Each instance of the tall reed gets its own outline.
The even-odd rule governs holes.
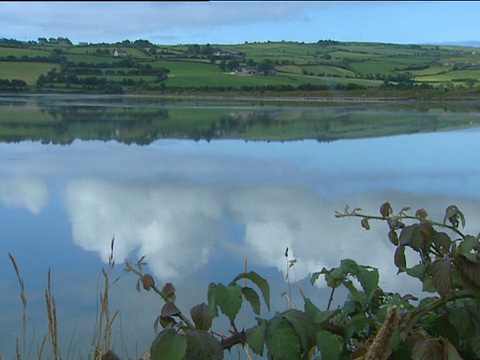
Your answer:
[[[20,295],[23,307],[22,323],[23,327],[23,339],[22,343],[23,347],[23,357],[26,358],[26,330],[27,308],[27,299],[25,293],[25,288],[23,279],[20,274],[19,269],[15,260],[14,256],[10,253],[8,253],[9,256],[15,270],[20,286]],[[17,360],[20,360],[21,358],[19,343],[18,336],[16,342],[16,352]]]
[[[115,263],[113,254],[114,252],[114,237],[111,241],[109,260],[108,264],[109,266],[109,272],[102,268],[102,272],[104,280],[104,292],[100,291],[100,295],[99,299],[100,303],[100,313],[97,319],[97,325],[94,334],[93,344],[94,358],[96,360],[101,360],[104,355],[108,354],[111,350],[111,344],[112,326],[119,312],[118,308],[111,317],[110,313],[109,302],[109,292],[112,286],[118,281],[120,277],[118,277],[111,282],[110,281],[110,275],[113,270]]]

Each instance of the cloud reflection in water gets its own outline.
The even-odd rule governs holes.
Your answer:
[[[290,271],[291,279],[300,280],[307,278],[311,273],[322,269],[338,266],[341,259],[352,258],[360,264],[381,268],[381,280],[386,289],[410,291],[411,284],[405,285],[405,277],[397,276],[393,263],[394,247],[388,242],[386,224],[373,224],[371,231],[362,230],[358,219],[334,219],[334,212],[348,202],[362,207],[366,213],[377,214],[379,205],[385,201],[390,201],[397,212],[403,206],[410,205],[415,209],[427,205],[430,213],[435,219],[442,219],[444,208],[453,200],[472,218],[479,213],[474,201],[432,196],[421,196],[395,191],[376,191],[353,196],[347,199],[337,197],[328,199],[318,196],[311,190],[294,186],[262,186],[258,185],[222,187],[184,183],[159,182],[141,183],[99,180],[90,178],[72,181],[66,188],[66,204],[71,217],[74,242],[85,250],[98,252],[106,262],[108,258],[110,241],[115,235],[115,255],[117,262],[130,257],[134,251],[138,257],[146,255],[151,270],[156,277],[164,281],[183,280],[208,264],[219,246],[238,259],[248,258],[251,265],[274,268],[286,275],[285,249],[289,247],[289,259],[295,258],[299,261]],[[223,239],[222,224],[225,219],[244,228],[241,239]]]
[[[46,183],[44,180],[37,178],[14,178],[16,179],[4,180],[0,180],[0,203],[2,203],[6,206],[13,207],[21,207],[26,209],[34,214],[39,214],[47,204],[49,200],[49,196]]]

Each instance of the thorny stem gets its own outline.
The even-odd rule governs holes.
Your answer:
[[[423,221],[427,221],[431,225],[450,229],[451,230],[456,233],[463,238],[464,240],[467,236],[455,227],[450,225],[429,220],[415,216],[407,215],[403,213],[399,213],[401,214],[396,218],[401,219],[405,219]],[[376,220],[380,220],[385,221],[392,217],[375,216],[363,214],[358,213],[354,211],[355,212],[348,212],[342,213],[336,212],[335,217],[339,218],[348,217],[355,217],[366,218]]]

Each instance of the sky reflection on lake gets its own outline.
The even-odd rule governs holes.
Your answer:
[[[286,247],[298,262],[290,271],[290,279],[305,282],[313,271],[337,266],[342,258],[351,258],[362,264],[381,268],[381,284],[387,291],[418,292],[419,287],[402,276],[397,276],[393,263],[393,248],[388,242],[386,224],[373,224],[370,232],[363,230],[358,219],[336,219],[333,213],[348,204],[375,215],[380,205],[388,200],[397,212],[402,206],[424,207],[434,219],[442,220],[446,206],[456,204],[468,218],[465,232],[478,233],[474,220],[480,216],[480,170],[478,166],[479,132],[458,132],[407,135],[357,140],[341,140],[333,142],[301,141],[280,143],[250,142],[236,140],[202,141],[159,140],[147,146],[125,145],[114,142],[76,141],[69,146],[44,145],[34,142],[0,145],[0,213],[2,276],[0,280],[2,323],[0,336],[10,345],[21,330],[21,308],[18,285],[6,253],[14,254],[24,277],[32,313],[30,321],[43,325],[35,311],[44,312],[42,300],[48,268],[52,266],[54,293],[64,322],[75,321],[80,331],[86,329],[94,317],[98,275],[103,263],[108,260],[111,238],[115,238],[115,265],[121,270],[124,258],[135,260],[146,254],[150,270],[160,282],[173,281],[184,296],[179,305],[191,306],[206,299],[207,282],[228,282],[243,269],[244,258],[248,258],[250,268],[265,274],[281,291],[274,290],[273,302],[284,307],[280,294],[285,289],[286,261],[284,254]],[[145,329],[153,336],[153,322],[160,307],[150,294],[136,294],[134,289],[135,277],[127,275],[112,302],[122,308],[125,326],[124,336],[138,344],[141,354],[152,337],[138,335]],[[67,340],[72,328],[64,324]],[[13,348],[3,353],[6,360]]]

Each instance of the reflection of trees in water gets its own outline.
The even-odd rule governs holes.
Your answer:
[[[408,109],[336,107],[322,109],[305,107],[291,108],[226,108],[204,111],[200,108],[173,110],[172,116],[162,102],[127,98],[61,98],[29,99],[21,101],[13,97],[0,102],[1,106],[16,106],[15,111],[6,111],[0,120],[0,141],[17,142],[26,140],[39,141],[43,143],[70,144],[76,139],[89,140],[113,140],[127,144],[147,145],[159,139],[190,139],[194,140],[235,139],[266,141],[288,141],[310,139],[325,142],[341,139],[363,138],[438,131],[442,130],[480,126],[480,118],[477,112],[454,112],[437,109],[431,111]],[[191,119],[191,114],[195,114],[195,120]]]
[[[149,144],[158,137],[158,123],[169,117],[168,111],[163,108],[155,108],[124,106],[111,106],[110,102],[107,106],[98,104],[88,105],[54,106],[50,103],[39,102],[38,107],[41,112],[50,116],[53,121],[34,124],[23,125],[36,131],[25,131],[26,134],[39,133],[39,138],[27,136],[21,140],[39,140],[44,143],[69,144],[76,139],[93,140],[115,140],[129,144]]]

